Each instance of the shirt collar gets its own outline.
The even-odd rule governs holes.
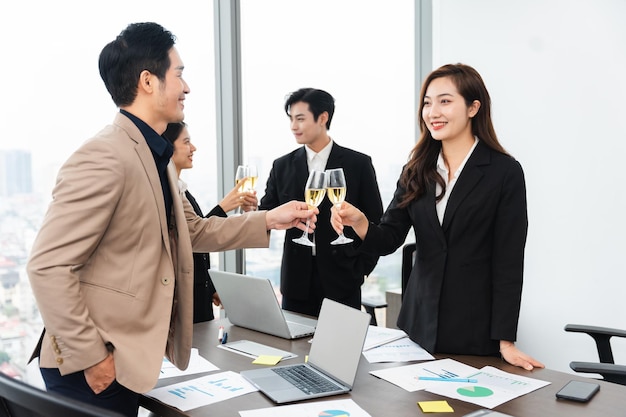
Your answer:
[[[178,184],[180,193],[184,193],[187,191],[188,187],[186,183],[181,179],[179,177],[178,182]]]
[[[305,145],[305,148],[307,156],[307,160],[309,171],[316,170],[324,170],[328,161],[330,153],[332,149],[333,141],[331,137],[329,143],[321,150],[317,153]]]
[[[439,173],[440,173],[447,183],[448,181],[448,169],[445,163],[443,156],[443,152],[444,151],[440,150],[437,161],[437,169]],[[474,143],[457,170],[454,174],[453,178],[457,178],[459,176],[467,161],[473,152],[479,141],[475,135],[474,138]]]
[[[139,118],[125,110],[120,109],[120,112],[129,118],[137,127],[145,138],[148,145],[153,153],[166,160],[169,161],[173,154],[173,145],[167,140],[161,136],[145,122]]]

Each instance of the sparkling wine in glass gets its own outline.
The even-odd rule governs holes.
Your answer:
[[[311,210],[316,207],[323,201],[326,191],[326,179],[325,172],[321,171],[314,171],[309,174],[305,188],[305,201]],[[293,242],[307,246],[314,247],[315,243],[310,240],[306,230],[305,230],[300,238],[293,239]],[[310,219],[307,219],[306,225],[307,231],[310,223]]]
[[[245,191],[246,187],[246,182],[248,182],[248,166],[244,165],[238,165],[235,176],[235,182],[239,189],[239,193]],[[242,214],[242,210],[240,206],[235,209],[235,215]]]
[[[258,178],[258,171],[256,166],[254,165],[247,165],[247,176],[246,180],[244,184],[244,191],[254,191]]]
[[[347,189],[346,185],[345,176],[342,168],[335,169],[326,170],[327,192],[329,199],[336,208],[339,209],[345,198]],[[336,239],[330,242],[331,245],[337,245],[349,243],[354,240],[346,237],[342,232]]]

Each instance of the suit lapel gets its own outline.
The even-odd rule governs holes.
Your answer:
[[[483,170],[479,167],[490,163],[490,157],[489,150],[486,146],[479,142],[474,151],[468,160],[459,177],[453,189],[447,204],[442,227],[445,232],[455,213],[461,204],[469,195],[476,185],[482,178],[484,174]]]
[[[295,152],[293,160],[296,180],[296,184],[301,184],[302,193],[304,194],[304,189],[308,176],[308,166],[305,147],[303,146]]]
[[[126,131],[130,139],[136,143],[135,150],[140,160],[151,187],[153,197],[155,201],[158,211],[162,237],[168,251],[171,255],[166,214],[164,198],[158,173],[155,165],[154,158],[145,139],[139,130],[132,121],[120,113],[116,117],[114,123]],[[176,187],[172,189],[172,193],[179,188],[176,181]]]
[[[344,154],[342,147],[333,142],[333,144],[329,156],[325,170],[326,169],[344,168],[342,162]]]

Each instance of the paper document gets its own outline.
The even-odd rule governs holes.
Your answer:
[[[157,388],[145,394],[167,404],[184,411],[204,406],[252,392],[259,391],[236,372],[228,371],[220,373],[214,374],[163,387]]]
[[[345,400],[322,401],[272,407],[253,410],[239,411],[240,417],[332,417],[372,417],[360,407],[351,399]]]
[[[427,391],[448,397],[476,404],[490,409],[502,404],[522,395],[526,394],[550,384],[550,382],[539,380],[505,372],[493,367],[488,366],[482,368],[480,371],[464,375],[468,378],[476,379],[477,383],[466,383],[444,382],[429,384]]]
[[[189,364],[186,370],[180,370],[166,358],[163,359],[161,370],[159,377],[159,379],[181,376],[214,371],[219,369],[219,368],[204,358],[200,356],[197,348],[192,348]]]
[[[403,330],[376,326],[370,325],[367,333],[363,348],[364,352],[371,349],[376,347],[390,342],[396,340],[406,337],[408,336]]]
[[[386,380],[410,392],[425,389],[433,384],[437,382],[419,380],[419,376],[446,377],[463,377],[478,372],[478,369],[448,358],[415,364],[383,369],[374,371],[370,371],[370,374]],[[452,382],[444,382],[448,385]]]
[[[431,360],[435,359],[432,355],[416,343],[412,341],[407,337],[381,345],[363,352],[363,355],[369,363],[390,362],[403,362],[416,361]]]

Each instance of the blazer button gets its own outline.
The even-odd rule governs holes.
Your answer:
[[[62,365],[63,363],[63,358],[60,358],[60,357],[56,359],[57,364]]]
[[[161,280],[162,284],[165,285],[169,285],[171,281],[170,278],[166,277],[163,277]]]
[[[60,355],[61,354],[61,350],[57,347],[56,346],[54,350],[55,352],[55,353]]]

